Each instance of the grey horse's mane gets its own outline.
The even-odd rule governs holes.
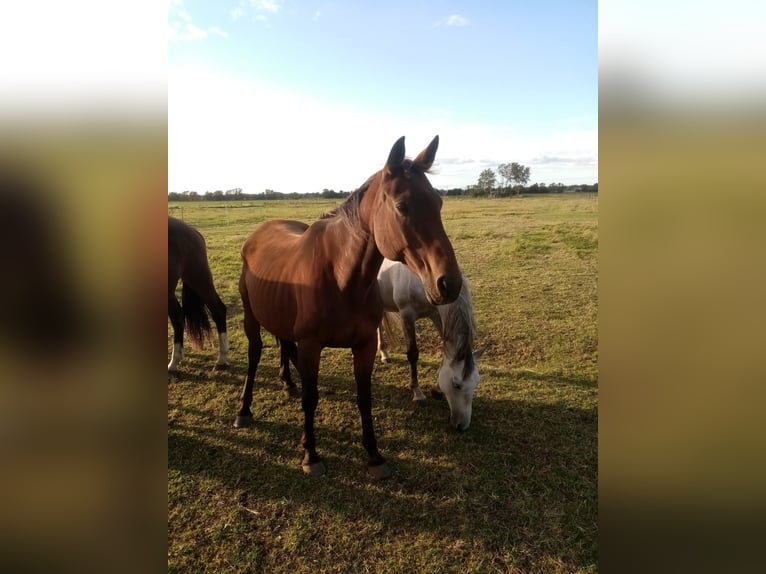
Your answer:
[[[470,286],[467,279],[463,275],[463,284],[458,298],[451,304],[443,306],[445,310],[441,312],[443,333],[442,334],[445,344],[454,354],[452,358],[456,360],[465,360],[463,374],[465,379],[471,373],[474,367],[473,342],[476,335],[476,327],[470,290]]]

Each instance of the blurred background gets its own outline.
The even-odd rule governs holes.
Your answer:
[[[167,160],[166,3],[75,2],[4,5],[0,14],[0,261],[0,493],[0,571],[104,571],[162,571],[166,544],[166,391],[160,342],[165,258]],[[758,563],[758,535],[766,514],[764,423],[764,296],[766,289],[763,224],[766,205],[763,166],[766,155],[766,74],[762,2],[622,2],[606,0],[599,3],[600,157],[600,567],[604,572],[653,571],[733,572],[753,569]]]
[[[166,314],[162,296],[166,251],[165,213],[167,169],[166,5],[149,3],[76,2],[6,3],[0,11],[0,261],[0,497],[0,571],[156,571],[164,568],[166,513],[166,401],[160,324]]]
[[[766,202],[763,168],[766,151],[766,60],[761,25],[766,19],[764,4],[737,0],[729,3],[697,2],[599,2],[600,263],[599,268],[600,403],[599,450],[600,566],[606,571],[722,572],[749,571],[760,562],[757,535],[766,518],[766,463],[762,416],[766,370],[762,358],[766,269],[764,265],[764,218]]]

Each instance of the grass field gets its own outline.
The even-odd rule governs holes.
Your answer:
[[[170,572],[382,572],[595,572],[597,568],[597,262],[598,256],[597,197],[588,193],[505,199],[445,199],[442,217],[465,275],[470,281],[479,333],[476,347],[486,349],[478,364],[482,378],[474,398],[471,427],[463,434],[447,428],[447,402],[432,400],[422,409],[411,403],[408,368],[402,348],[394,348],[392,365],[377,364],[373,378],[373,411],[379,447],[393,469],[393,479],[377,483],[367,476],[349,350],[326,349],[322,356],[316,426],[318,451],[325,458],[326,475],[308,479],[300,470],[302,418],[300,402],[283,399],[277,375],[278,349],[269,335],[257,375],[252,409],[257,424],[247,430],[232,428],[246,367],[246,343],[237,283],[241,266],[239,250],[244,237],[262,221],[283,216],[310,222],[339,201],[317,200],[170,204],[169,213],[197,227],[205,235],[216,285],[229,310],[230,371],[212,373],[216,350],[193,353],[187,343],[181,374],[168,380],[168,568]],[[425,389],[435,382],[440,359],[439,341],[427,321],[417,327],[421,345],[420,380]],[[172,331],[168,322],[168,358],[172,347]]]

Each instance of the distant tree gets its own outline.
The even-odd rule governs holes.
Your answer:
[[[509,163],[499,164],[497,171],[502,181],[501,190],[505,191],[508,187],[508,183],[512,180],[512,173],[511,168],[512,164]],[[500,195],[505,195],[505,193],[501,193]]]
[[[530,168],[515,162],[510,164],[509,175],[509,179],[514,183],[517,194],[520,193],[523,186],[528,183],[530,176]]]
[[[479,176],[476,186],[482,193],[482,195],[487,195],[491,194],[495,187],[496,183],[496,178],[495,174],[493,170],[488,168],[482,171]]]
[[[498,173],[504,183],[501,187],[501,191],[498,195],[503,196],[508,195],[508,183],[514,184],[513,189],[518,194],[522,191],[523,187],[528,183],[530,176],[530,168],[522,165],[516,162],[506,163],[498,165]]]

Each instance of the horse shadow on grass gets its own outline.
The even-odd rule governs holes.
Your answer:
[[[426,530],[442,540],[466,540],[494,557],[513,554],[515,567],[535,569],[548,558],[573,570],[596,563],[597,501],[597,410],[519,400],[475,396],[472,426],[463,434],[447,428],[448,407],[445,402],[432,400],[423,408],[414,407],[403,384],[384,384],[377,375],[373,383],[373,412],[379,446],[393,469],[393,478],[376,484],[365,473],[366,454],[360,443],[361,432],[352,377],[320,376],[320,400],[317,415],[317,447],[328,468],[325,477],[307,478],[300,472],[302,414],[299,400],[275,402],[272,394],[280,392],[275,368],[260,367],[253,400],[255,424],[250,430],[231,427],[238,408],[239,385],[226,384],[227,400],[213,406],[180,404],[168,430],[168,467],[173,474],[188,481],[213,479],[228,493],[230,507],[242,509],[241,519],[256,524],[266,508],[278,503],[286,506],[284,521],[292,514],[337,515],[353,525],[374,519],[381,534],[416,536]],[[187,502],[170,498],[171,506]]]

